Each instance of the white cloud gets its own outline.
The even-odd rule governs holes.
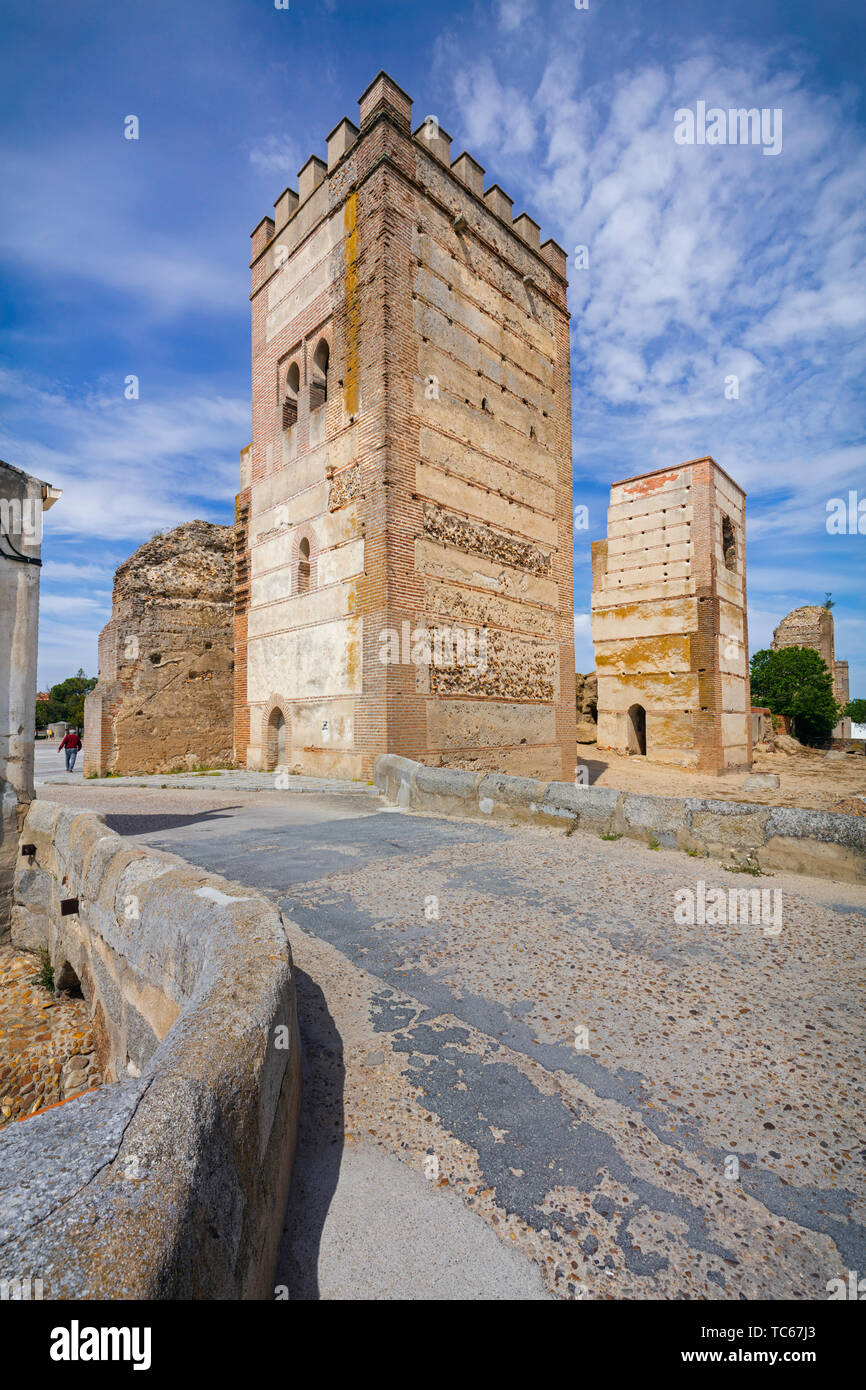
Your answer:
[[[144,540],[161,528],[174,526],[205,510],[204,520],[226,515],[239,485],[239,450],[249,441],[249,402],[194,393],[154,400],[125,401],[121,391],[98,390],[82,397],[34,384],[18,374],[0,371],[0,399],[3,403],[3,426],[0,430],[0,456],[63,490],[63,496],[45,517],[45,534],[100,538],[115,544],[119,539]],[[42,416],[51,420],[52,444],[45,444],[31,434],[33,420]]]
[[[290,137],[284,135],[270,134],[252,146],[249,153],[250,163],[260,172],[266,175],[278,175],[293,182],[303,162],[303,158],[298,147]]]
[[[535,15],[535,9],[530,0],[499,0],[498,13],[498,19],[499,27],[506,32],[512,32],[519,29],[529,21]]]

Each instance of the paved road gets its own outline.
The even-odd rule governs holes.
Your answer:
[[[866,1268],[862,1004],[866,890],[783,875],[756,881],[725,873],[714,862],[558,830],[513,828],[393,812],[362,788],[329,795],[130,791],[105,785],[55,794],[114,808],[109,824],[271,896],[290,919],[305,1055],[304,1123],[278,1277],[296,1297],[825,1298],[828,1280]],[[781,932],[767,935],[761,925],[680,924],[674,917],[678,894],[700,883],[780,891]]]

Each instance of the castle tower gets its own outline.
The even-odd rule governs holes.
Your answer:
[[[833,679],[833,694],[843,707],[849,700],[849,679],[848,662],[835,659],[834,619],[831,610],[824,605],[806,605],[798,608],[789,613],[774,630],[771,649],[777,651],[796,646],[811,648],[823,659]]]
[[[242,455],[241,491],[236,502],[235,754],[253,768],[288,766],[303,773],[368,778],[377,755],[391,751],[426,762],[571,778],[575,759],[570,382],[565,253],[551,240],[540,246],[538,226],[525,213],[513,219],[511,200],[496,184],[484,191],[483,168],[466,152],[450,161],[450,138],[431,116],[412,132],[411,99],[382,72],[361,96],[359,127],[343,118],[327,138],[327,161],[312,155],[299,173],[298,192],[287,189],[252,234],[253,439]]]
[[[710,457],[667,469],[660,469],[612,485],[606,540],[593,543],[592,627],[598,679],[598,747],[645,756],[650,761],[718,773],[751,766],[750,698],[746,607],[745,494]]]

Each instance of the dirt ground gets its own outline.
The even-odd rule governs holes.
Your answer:
[[[770,772],[778,774],[781,783],[777,790],[747,791],[742,788],[748,774],[741,772],[712,776],[654,764],[639,756],[628,757],[597,749],[596,744],[579,744],[577,750],[578,761],[587,767],[590,784],[661,796],[697,796],[762,804],[857,813],[857,799],[866,797],[866,758],[861,754],[847,754],[843,760],[827,760],[823,751],[806,750],[794,754],[756,752],[752,772]]]

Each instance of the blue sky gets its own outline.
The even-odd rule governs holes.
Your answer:
[[[866,500],[863,431],[866,205],[863,90],[866,26],[862,4],[782,0],[616,3],[612,0],[483,0],[464,4],[294,0],[281,11],[269,0],[131,0],[46,7],[6,0],[0,94],[0,259],[4,326],[0,343],[0,457],[65,489],[46,519],[39,673],[42,688],[82,666],[95,675],[97,633],[109,617],[113,569],[156,530],[194,518],[231,522],[240,450],[249,440],[249,233],[344,114],[357,120],[357,97],[383,67],[414,97],[414,125],[432,113],[464,149],[566,250],[588,246],[589,269],[571,269],[575,501],[589,508],[590,524],[575,543],[576,665],[584,672],[594,665],[589,635],[590,541],[604,535],[607,488],[617,478],[710,453],[748,491],[750,648],[768,645],[774,624],[794,606],[835,597],[836,655],[851,662],[852,694],[866,696],[866,619],[862,603],[866,536],[827,534],[826,502],[854,491]],[[710,106],[782,109],[783,151],[768,158],[758,146],[677,146],[673,112],[703,100]],[[124,140],[124,118],[139,116],[140,140]],[[129,374],[141,380],[138,401],[123,397]],[[725,382],[736,375],[739,398],[726,400]]]

